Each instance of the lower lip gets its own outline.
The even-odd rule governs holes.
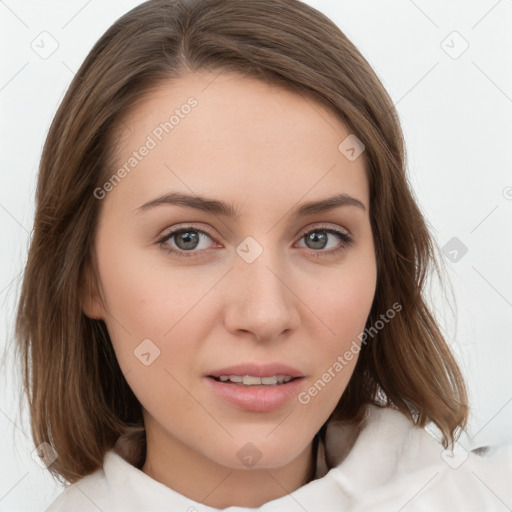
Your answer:
[[[240,409],[253,412],[267,412],[275,410],[281,407],[293,397],[298,395],[304,377],[294,379],[288,383],[272,386],[261,386],[263,385],[244,386],[217,381],[210,377],[205,377],[214,392],[219,396]]]

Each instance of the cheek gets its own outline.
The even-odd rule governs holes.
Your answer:
[[[334,410],[346,388],[355,368],[359,354],[361,343],[361,334],[364,330],[373,299],[375,288],[374,274],[369,266],[365,278],[356,277],[343,280],[344,286],[334,286],[322,294],[322,299],[316,302],[323,324],[322,331],[326,334],[315,336],[316,342],[314,352],[309,348],[311,355],[316,361],[316,371],[305,387],[297,397],[299,404],[304,407],[304,412],[312,417],[325,419]]]
[[[356,365],[361,343],[361,339],[372,304],[376,286],[376,271],[375,260],[372,253],[368,252],[346,260],[346,264],[324,281],[322,289],[318,289],[312,296],[311,308],[321,320],[320,328],[324,334],[317,337],[316,356],[321,363],[318,367],[318,373],[315,377],[321,380],[319,390],[324,383],[329,387],[330,405],[334,405],[344,390]]]
[[[196,341],[206,337],[197,318],[200,313],[199,301],[214,284],[191,278],[192,274],[168,267],[165,271],[140,252],[124,251],[119,246],[104,244],[98,252],[99,270],[107,312],[106,322],[116,356],[128,384],[141,403],[156,415],[168,412],[171,395],[176,406],[179,402],[179,408],[185,415],[193,407],[182,387],[189,388],[188,375],[181,375],[177,369],[185,368],[194,374],[198,350]]]
[[[325,324],[326,332],[332,334],[333,344],[341,348],[340,341],[348,342],[363,330],[373,302],[376,286],[376,269],[375,260],[369,252],[366,257],[353,258],[337,272],[331,273],[324,281],[322,289],[318,289],[314,296],[315,311]],[[324,339],[329,340],[328,334]]]
[[[195,305],[214,283],[213,277],[202,279],[197,276],[198,272],[191,268],[187,270],[179,267],[166,266],[164,253],[161,258],[153,248],[133,251],[133,249],[124,251],[122,247],[106,243],[98,253],[99,271],[104,293],[106,306],[114,321],[120,323],[125,330],[136,336],[147,336],[151,333],[163,336]]]
[[[194,320],[200,308],[195,307],[214,284],[212,275],[206,281],[192,277],[192,272],[169,268],[162,271],[162,265],[158,266],[140,251],[123,251],[121,245],[109,244],[102,244],[98,251],[99,271],[107,313],[106,322],[113,346],[120,364],[125,373],[134,368],[141,369],[135,354],[143,340],[150,339],[156,348],[149,344],[150,352],[159,353],[154,365],[158,366],[167,360],[167,346],[172,339],[174,353],[195,349],[193,342],[194,337],[189,328],[200,324]],[[184,335],[183,328],[186,324],[189,329],[187,343],[180,343],[179,339]]]

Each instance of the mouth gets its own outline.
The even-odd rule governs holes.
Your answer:
[[[255,386],[268,387],[279,386],[301,378],[302,377],[293,377],[286,375],[276,375],[267,377],[263,377],[248,375],[222,375],[218,377],[211,375],[207,376],[215,381],[238,386]]]
[[[301,378],[302,377],[293,377],[285,375],[277,375],[266,377],[261,377],[249,375],[222,375],[218,377],[210,375],[208,377],[216,381],[237,386],[249,386],[270,387],[279,386]]]
[[[254,362],[248,362],[210,371],[204,375],[221,382],[248,385],[277,385],[289,382],[294,379],[305,376],[298,370],[285,364],[277,363],[272,363],[262,364]]]
[[[304,384],[305,376],[295,369],[281,364],[274,364],[260,365],[248,363],[209,372],[204,376],[210,390],[213,394],[237,409],[244,411],[261,413],[274,411],[290,403],[299,393]]]

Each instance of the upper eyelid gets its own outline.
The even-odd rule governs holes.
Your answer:
[[[207,229],[189,225],[185,224],[185,225],[178,227],[170,229],[163,234],[158,236],[158,240],[166,239],[171,236],[175,235],[180,232],[188,229],[196,231],[201,232],[209,236],[210,238],[215,239],[216,237],[207,230]]]

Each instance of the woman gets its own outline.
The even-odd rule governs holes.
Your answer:
[[[36,447],[52,475],[71,485],[48,510],[247,510],[377,510],[381,509],[490,510],[502,505],[473,475],[507,492],[503,479],[510,471],[510,455],[503,451],[486,458],[452,450],[469,413],[462,374],[424,300],[423,287],[430,268],[437,269],[434,244],[407,182],[402,134],[393,104],[366,60],[329,19],[301,2],[250,0],[150,0],[121,17],[98,41],[76,75],[54,119],[44,149],[39,174],[36,218],[16,324]],[[497,462],[509,465],[497,475],[488,468]],[[439,443],[421,427],[436,426]]]

